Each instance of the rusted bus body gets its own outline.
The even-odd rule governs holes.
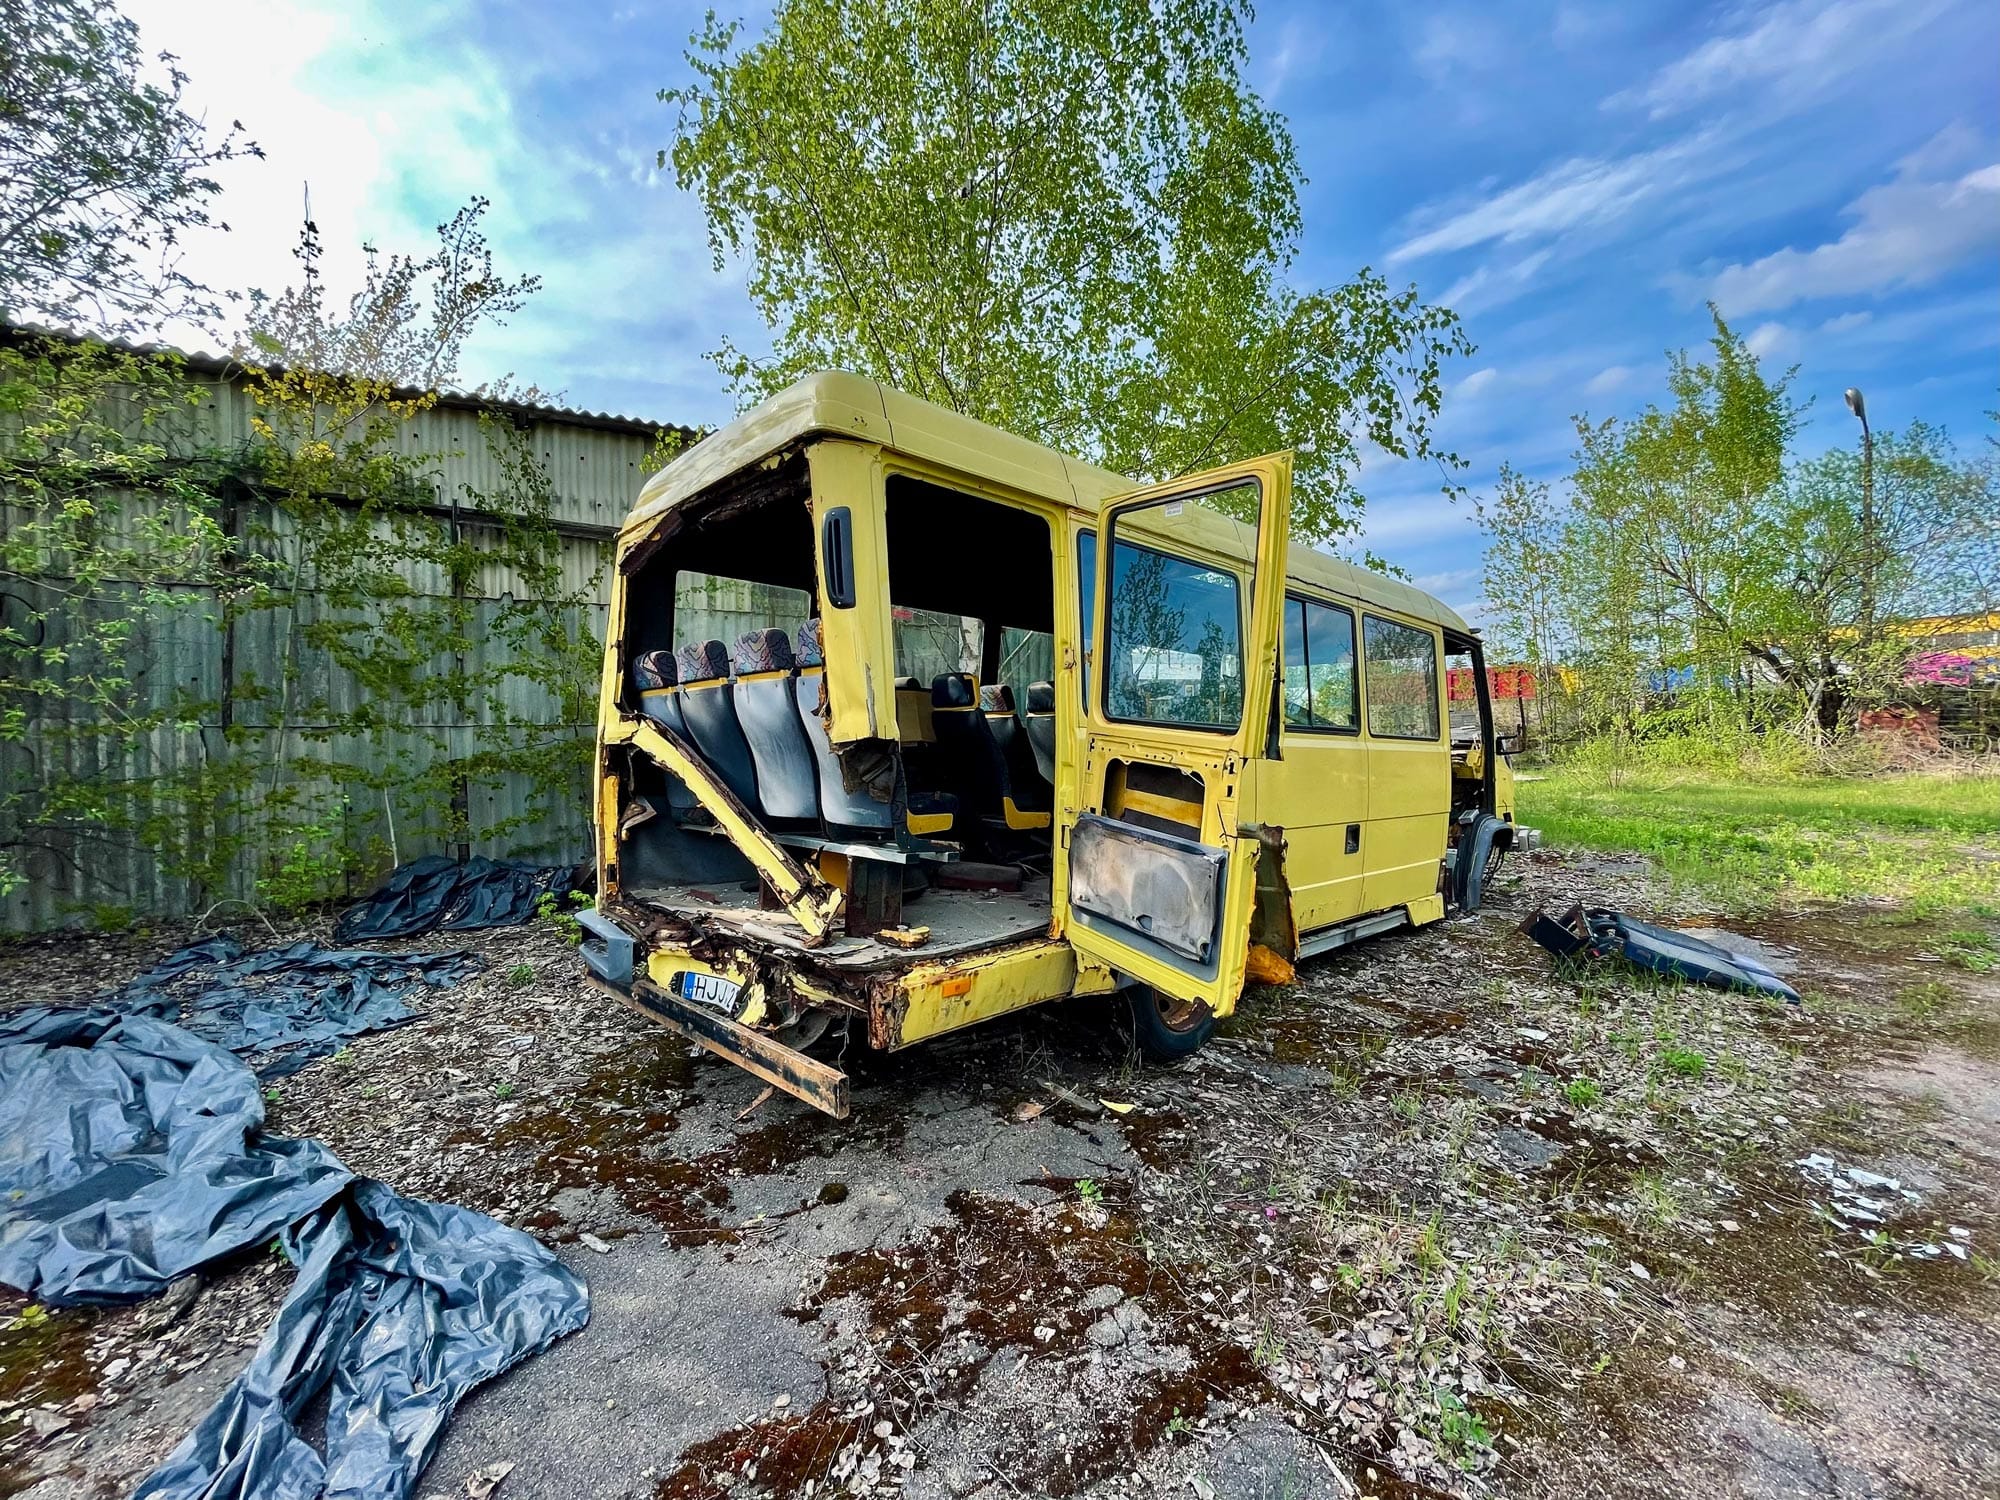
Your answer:
[[[1468,856],[1513,843],[1512,790],[1483,696],[1478,732],[1455,746],[1443,696],[1448,652],[1485,677],[1476,636],[1442,604],[1413,588],[1286,542],[1290,459],[1280,454],[1150,488],[858,378],[834,372],[804,381],[696,446],[648,484],[620,538],[601,694],[597,812],[600,901],[585,954],[605,982],[655,1017],[834,1114],[846,1111],[845,1081],[807,1055],[829,1029],[889,1050],[1053,998],[1133,990],[1142,1042],[1167,1055],[1198,1045],[1252,975],[1282,978],[1297,959],[1390,924],[1430,922],[1467,897]],[[678,602],[719,579],[767,601],[769,618],[733,643],[684,639]]]

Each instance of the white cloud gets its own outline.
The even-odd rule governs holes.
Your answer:
[[[1723,94],[1749,88],[1788,103],[1817,94],[1849,73],[1879,65],[1885,47],[1917,31],[1945,7],[1934,0],[1790,0],[1777,6],[1746,7],[1735,14],[1733,26],[1662,69],[1645,85],[1610,97],[1606,107],[1640,107],[1656,119],[1703,105]]]
[[[1482,583],[1484,574],[1483,567],[1470,566],[1422,575],[1413,579],[1414,586],[1435,596],[1444,597],[1460,593],[1469,585]]]
[[[1508,259],[1490,261],[1477,267],[1452,284],[1438,300],[1445,306],[1462,314],[1472,310],[1491,308],[1512,299],[1528,289],[1536,275],[1553,256],[1553,250],[1544,248]]]
[[[1573,158],[1458,211],[1406,239],[1387,253],[1390,264],[1493,242],[1508,244],[1554,238],[1576,230],[1614,223],[1646,200],[1670,191],[1719,169],[1706,132],[1654,150],[1616,158]]]
[[[1754,328],[1744,339],[1745,347],[1760,360],[1783,356],[1796,348],[1797,340],[1793,330],[1779,322],[1767,321]]]
[[[1944,180],[1925,180],[1906,161],[1894,180],[1870,189],[1848,206],[1847,215],[1855,221],[1839,238],[1806,250],[1786,248],[1751,262],[1727,266],[1713,277],[1710,294],[1730,316],[1781,308],[1816,298],[1881,292],[1928,283],[1964,262],[1985,258],[1989,263],[2000,244],[2000,162]]]
[[[419,8],[388,0],[127,0],[147,51],[170,50],[183,60],[191,108],[221,123],[239,117],[268,159],[231,163],[215,174],[223,189],[217,208],[232,228],[189,243],[187,270],[215,287],[279,289],[296,278],[289,252],[297,235],[306,183],[324,244],[327,281],[339,296],[358,280],[364,239],[389,250],[429,250],[434,228],[476,192],[493,200],[485,225],[503,274],[540,273],[544,286],[508,327],[482,331],[466,352],[468,384],[511,372],[580,406],[626,409],[665,420],[718,421],[731,407],[703,356],[727,331],[756,341],[756,320],[741,293],[740,267],[713,272],[702,214],[653,163],[670,122],[602,91],[603,34],[596,24],[566,17],[483,44],[469,0]],[[544,86],[572,90],[568,110],[550,110]],[[193,329],[162,330],[177,343],[202,343]],[[601,93],[575,95],[585,78]]]
[[[1495,23],[1477,10],[1455,10],[1430,13],[1423,18],[1411,57],[1418,70],[1434,83],[1442,83],[1466,74],[1491,69],[1504,58],[1506,37]]]
[[[1459,381],[1455,389],[1455,395],[1468,399],[1476,397],[1490,387],[1498,377],[1498,373],[1493,367],[1487,367],[1469,373]]]
[[[1611,365],[1601,370],[1587,381],[1584,388],[1586,394],[1594,396],[1608,395],[1624,387],[1635,373],[1631,367],[1623,365]]]
[[[1436,491],[1414,495],[1382,496],[1372,494],[1362,516],[1358,542],[1396,561],[1395,550],[1414,544],[1448,543],[1469,540],[1476,546],[1478,525],[1469,505],[1457,503]]]
[[[1830,335],[1838,335],[1854,331],[1872,322],[1873,314],[1867,311],[1854,311],[1829,318],[1820,325],[1819,333]]]
[[[1267,104],[1275,103],[1293,76],[1303,70],[1312,69],[1321,59],[1327,34],[1325,27],[1310,26],[1299,17],[1288,17],[1280,29],[1276,45],[1258,83],[1258,91]]]
[[[475,192],[501,196],[501,164],[521,151],[505,80],[490,59],[470,48],[447,47],[445,34],[383,42],[400,25],[362,4],[336,6],[314,0],[187,7],[170,0],[132,0],[125,8],[140,25],[142,47],[173,51],[188,74],[187,103],[214,124],[238,118],[265,152],[264,160],[242,159],[218,169],[219,211],[231,232],[201,237],[187,247],[192,274],[218,287],[278,289],[296,278],[290,256],[309,197],[312,216],[321,228],[328,283],[338,288],[358,279],[364,240],[392,250],[421,249],[432,241],[432,228]],[[509,222],[519,212],[512,201],[494,218]]]

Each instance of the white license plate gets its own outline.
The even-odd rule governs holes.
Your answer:
[[[721,976],[684,970],[673,972],[669,988],[671,992],[680,998],[728,1013],[733,1013],[742,987],[739,983]]]

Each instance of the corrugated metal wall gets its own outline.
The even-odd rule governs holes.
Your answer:
[[[292,750],[382,767],[381,785],[348,792],[340,840],[351,848],[390,845],[405,860],[426,852],[457,852],[397,790],[438,761],[475,756],[503,724],[524,725],[541,742],[563,735],[587,742],[595,727],[596,667],[564,698],[521,676],[505,676],[494,701],[418,705],[395,727],[359,737],[343,719],[363,704],[363,689],[323,655],[300,649],[295,657],[300,703],[323,698],[333,712],[329,723],[290,722],[283,731]],[[586,629],[601,643],[614,534],[643,483],[652,436],[638,427],[551,416],[508,423],[545,469],[560,543],[559,581],[539,593],[589,604],[549,603],[571,630]],[[207,591],[191,591],[184,606],[145,611],[130,645],[133,707],[144,712],[184,698],[212,705],[227,696],[227,681],[276,683],[289,630],[286,609],[259,610],[238,620],[231,653]],[[25,884],[0,903],[0,930],[24,931],[89,921],[100,908],[154,916],[188,915],[197,893],[164,872],[146,850],[92,837],[72,847],[28,851]],[[103,736],[66,734],[59,696],[41,701],[24,743],[0,748],[0,773],[11,777],[60,769],[111,777],[141,792],[149,778],[174,777],[216,763],[224,729],[214,716],[138,734],[114,751]],[[464,787],[472,852],[562,862],[585,859],[591,850],[587,772],[571,788],[538,791],[528,776],[473,776]],[[509,477],[477,409],[441,405],[410,418],[397,433],[401,451],[430,458],[438,505],[465,507],[508,492]],[[240,383],[217,374],[189,374],[200,399],[174,415],[166,444],[180,454],[236,450],[252,444],[254,401]],[[509,647],[484,627],[496,615],[539,600],[531,585],[498,562],[474,569],[467,594],[474,619],[468,665],[503,667]],[[241,697],[232,708],[234,740],[257,760],[280,732],[269,705]],[[399,602],[449,604],[452,584],[436,563],[399,565],[415,597]],[[300,623],[339,619],[331,604],[308,593],[299,603]],[[286,517],[254,502],[242,522],[285,534]],[[469,516],[462,534],[477,546],[492,524]],[[136,519],[151,502],[129,496],[125,514]],[[174,833],[198,843],[205,830],[188,826]],[[449,530],[451,519],[425,522]]]

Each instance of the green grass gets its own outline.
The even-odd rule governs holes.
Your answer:
[[[1858,778],[1800,776],[1774,780],[1690,770],[1628,769],[1613,783],[1600,773],[1560,765],[1518,789],[1519,817],[1542,831],[1549,845],[1649,855],[1676,881],[1730,905],[1756,909],[1780,900],[1889,899],[1927,915],[2000,915],[2000,776],[1883,775]]]

